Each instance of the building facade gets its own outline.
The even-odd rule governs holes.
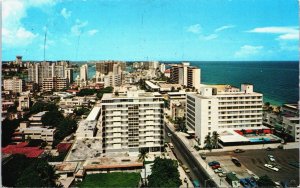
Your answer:
[[[201,77],[201,71],[200,69],[196,67],[190,66],[190,64],[186,62],[181,63],[183,64],[177,64],[172,66],[170,70],[170,74],[171,82],[176,84],[180,84],[186,86],[190,88],[194,88],[192,87],[199,89],[199,86],[201,82],[200,75]]]
[[[17,78],[19,77],[14,77],[11,79],[5,79],[3,82],[3,84],[4,90],[8,90],[13,92],[15,93],[19,93],[24,91],[25,85],[25,81],[21,79]]]
[[[163,112],[164,104],[162,96],[158,93],[150,93],[142,91],[129,91],[126,93],[121,93],[117,95],[111,94],[104,94],[101,103],[101,113],[99,121],[101,126],[99,129],[102,130],[103,140],[103,148],[104,152],[119,152],[117,151],[138,152],[142,148],[147,148],[151,152],[160,152],[163,147]]]
[[[247,84],[242,84],[240,89],[226,85],[204,86],[200,88],[200,94],[187,94],[187,103],[186,122],[187,128],[194,131],[201,144],[204,145],[205,136],[206,136],[214,131],[218,132],[230,129],[232,130],[251,129],[260,129],[262,126],[262,115],[263,95],[253,91],[253,85]]]
[[[43,79],[42,90],[45,91],[58,91],[68,87],[69,83],[68,85],[68,79],[66,78],[56,77],[53,77],[49,78],[45,78]]]

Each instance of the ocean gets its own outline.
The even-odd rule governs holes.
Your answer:
[[[286,62],[282,61],[274,62],[269,62],[265,61],[261,62],[257,61],[253,62],[213,62],[195,61],[191,61],[190,64],[199,67],[201,70],[201,83],[206,84],[227,84],[232,85],[239,88],[242,83],[250,83],[254,85],[254,91],[259,92],[264,94],[264,102],[269,102],[275,105],[281,105],[285,103],[297,103],[299,99],[299,66],[298,62],[292,62],[290,61]],[[89,78],[92,78],[95,74],[95,67],[89,67]],[[179,62],[163,62],[166,63],[181,63]]]

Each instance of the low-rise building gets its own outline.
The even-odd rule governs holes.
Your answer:
[[[30,126],[43,126],[42,119],[43,115],[44,115],[49,111],[42,111],[44,112],[40,112],[36,114],[34,114],[30,117],[28,118],[30,122]]]
[[[18,99],[19,104],[17,109],[18,111],[22,111],[29,110],[31,104],[30,97],[28,96],[20,96]]]
[[[299,117],[297,116],[290,117],[286,116],[283,116],[282,121],[282,125],[285,131],[294,138],[296,142],[299,142],[300,140],[300,130]]]

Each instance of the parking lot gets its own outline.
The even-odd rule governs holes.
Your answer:
[[[220,162],[223,169],[228,172],[235,172],[238,178],[244,178],[249,177],[251,172],[252,172],[258,176],[268,175],[272,179],[277,182],[284,181],[288,182],[291,180],[295,180],[299,185],[299,168],[290,165],[289,162],[295,162],[299,163],[299,149],[293,149],[285,150],[275,149],[270,151],[264,150],[248,150],[242,153],[234,153],[233,151],[227,152],[211,153],[207,152],[207,162],[215,160]],[[268,157],[268,155],[273,155],[276,161],[276,164],[280,167],[278,172],[267,168],[263,165],[271,162]],[[241,167],[237,167],[231,160],[231,157],[235,157],[239,160],[242,165]],[[251,171],[250,174],[247,169]]]

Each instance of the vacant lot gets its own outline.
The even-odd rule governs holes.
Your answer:
[[[109,173],[93,174],[87,175],[83,181],[77,186],[82,187],[138,187],[138,184],[140,180],[140,174],[138,173],[129,173],[115,172],[113,173]]]
[[[207,161],[218,160],[224,166],[226,170],[231,171],[235,171],[239,177],[243,177],[247,176],[246,168],[253,172],[258,176],[267,175],[275,181],[285,181],[289,182],[291,180],[296,180],[297,184],[299,184],[299,168],[289,165],[290,162],[295,162],[299,163],[299,149],[294,149],[284,150],[276,149],[272,151],[262,150],[248,150],[243,153],[226,152],[214,153],[207,153]],[[274,156],[275,160],[276,160],[276,164],[280,166],[280,170],[277,172],[274,171],[263,166],[265,165],[263,164],[270,163],[268,156],[269,154]],[[238,158],[242,165],[242,167],[237,167],[230,161],[231,157],[235,157]]]

